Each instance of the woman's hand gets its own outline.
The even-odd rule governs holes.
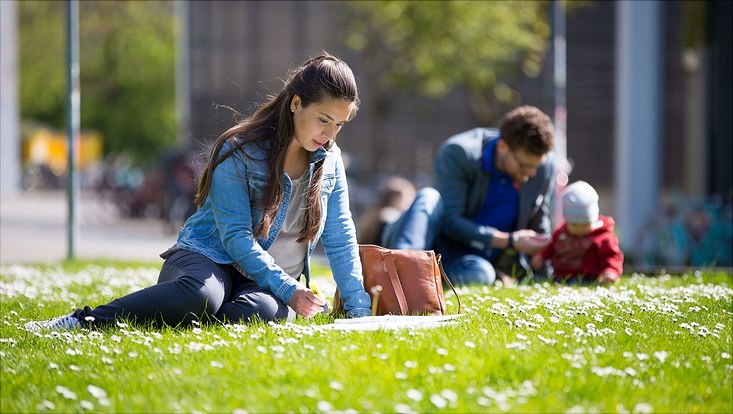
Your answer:
[[[299,287],[293,294],[288,305],[297,313],[305,318],[309,318],[323,311],[326,303],[323,299],[320,298],[312,292],[304,287]]]

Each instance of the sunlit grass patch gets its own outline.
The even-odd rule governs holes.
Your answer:
[[[211,325],[157,329],[126,324],[96,332],[82,331],[33,334],[21,328],[26,321],[57,316],[84,305],[94,306],[156,282],[159,264],[77,263],[71,266],[0,266],[0,355],[2,359],[0,412],[317,412],[733,412],[732,381],[733,276],[701,273],[678,276],[625,276],[620,284],[608,287],[574,287],[539,284],[527,286],[459,288],[466,315],[458,325],[432,330],[336,332],[319,327],[333,321],[328,315],[289,324]],[[317,266],[318,282],[327,294],[333,293],[326,269]],[[455,312],[458,302],[446,293],[450,311]]]

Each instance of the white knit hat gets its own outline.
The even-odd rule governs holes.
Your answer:
[[[596,191],[591,185],[584,181],[577,181],[565,188],[562,197],[562,204],[564,217],[567,223],[575,224],[596,223],[599,217],[599,207],[598,203],[599,197]]]

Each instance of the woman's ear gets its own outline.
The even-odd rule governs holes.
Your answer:
[[[290,106],[291,112],[295,113],[296,112],[300,109],[301,105],[301,99],[298,95],[294,95],[292,99],[291,100]]]

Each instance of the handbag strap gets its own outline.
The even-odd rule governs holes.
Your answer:
[[[401,315],[408,315],[408,310],[407,301],[398,276],[394,259],[394,254],[390,251],[382,253],[383,262],[385,263],[389,277],[399,305]]]
[[[458,313],[462,313],[462,305],[458,294],[451,282],[447,276],[442,265],[441,256],[440,254],[437,254],[436,257],[438,265],[442,278],[451,289],[456,297],[458,304]]]

